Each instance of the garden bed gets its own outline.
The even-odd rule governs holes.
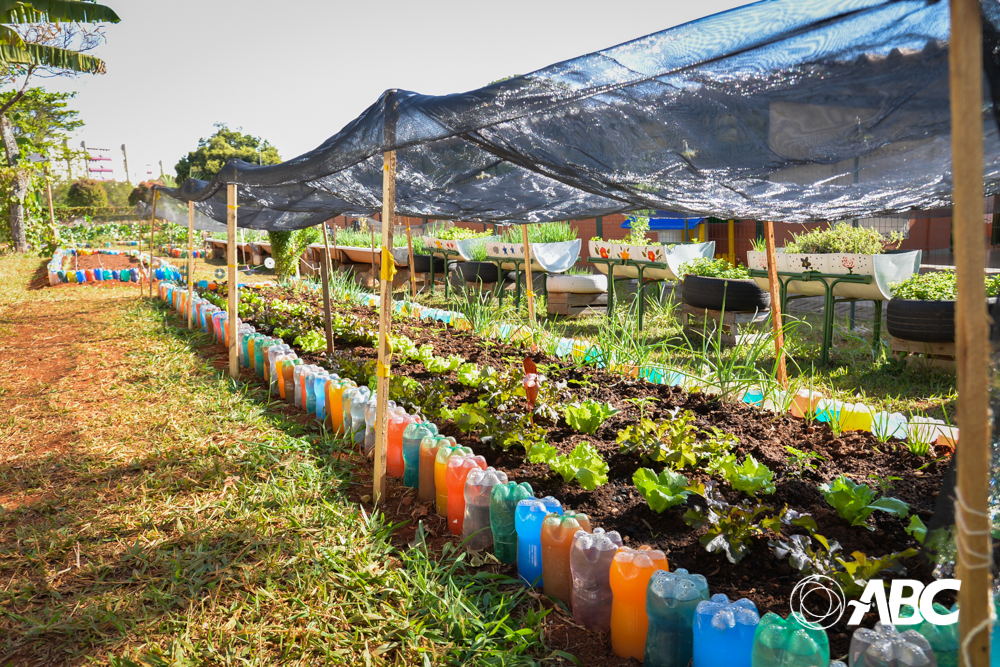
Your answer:
[[[117,270],[135,268],[140,268],[140,263],[135,257],[124,254],[113,255],[111,254],[95,254],[93,255],[81,255],[76,258],[75,265],[72,258],[68,259],[69,264],[74,264],[74,268],[78,270],[84,270],[101,268],[107,270]]]
[[[739,439],[731,451],[741,459],[749,454],[773,471],[774,494],[761,495],[757,502],[779,511],[784,507],[810,515],[817,525],[815,532],[841,544],[841,557],[849,559],[854,551],[875,558],[921,546],[904,531],[905,521],[885,512],[874,512],[865,526],[851,527],[826,501],[817,486],[844,475],[875,488],[886,483],[885,494],[910,504],[909,513],[928,524],[949,458],[913,454],[903,442],[880,442],[867,431],[835,435],[828,425],[779,416],[743,404],[719,402],[695,393],[556,361],[546,355],[408,318],[394,318],[393,335],[408,337],[416,347],[430,344],[436,357],[460,356],[464,362],[501,371],[518,366],[525,355],[537,363],[550,389],[566,382],[564,390],[555,390],[553,406],[586,398],[609,403],[620,410],[589,435],[571,428],[562,417],[543,423],[544,441],[566,455],[580,443],[594,446],[608,465],[608,482],[592,491],[583,490],[575,479],[567,483],[545,463],[529,463],[521,446],[505,448],[484,444],[474,432],[462,432],[453,420],[433,417],[444,435],[453,435],[515,481],[530,483],[538,496],[552,495],[569,507],[589,514],[593,525],[620,532],[627,546],[649,544],[666,552],[672,569],[680,567],[707,576],[711,592],[752,599],[762,614],[770,610],[787,617],[792,588],[803,576],[785,561],[777,559],[767,541],[805,533],[803,528],[781,525],[781,537],[767,531],[749,541],[746,556],[734,565],[722,552],[708,553],[698,540],[707,530],[687,525],[684,513],[705,502],[697,494],[659,514],[652,510],[634,485],[633,476],[639,468],[650,467],[659,472],[665,464],[643,462],[637,453],[622,453],[616,441],[619,431],[639,421],[639,408],[625,400],[648,397],[658,400],[645,408],[648,419],[670,420],[670,409],[690,410],[701,438],[713,427]],[[305,330],[321,318],[320,296],[313,292],[275,287],[257,288],[257,312],[283,324],[292,320]],[[349,377],[377,357],[375,348],[355,335],[360,329],[377,330],[377,312],[371,308],[338,303],[334,312],[366,323],[345,328],[345,337],[335,337],[335,360]],[[480,391],[460,381],[456,371],[429,372],[421,362],[400,360],[393,364],[393,378],[411,378],[423,390],[437,381],[445,407],[452,410],[477,400]],[[391,521],[404,522],[433,513],[396,481],[391,481],[387,502],[381,507]],[[682,470],[692,484],[717,480],[717,500],[734,504],[749,497],[695,465]],[[930,567],[919,557],[902,559],[906,574],[884,571],[878,577],[932,579]],[[845,617],[830,632],[832,655],[845,655],[850,639]],[[813,468],[794,464],[786,447],[823,457],[809,460]],[[260,332],[277,335],[272,324],[251,317],[246,317]],[[330,368],[321,355],[300,352],[302,360]],[[399,528],[401,544],[413,538],[414,524]],[[272,305],[282,301],[295,310],[290,318]],[[512,410],[528,411],[522,398]],[[870,628],[877,618],[873,613],[863,624]],[[580,642],[597,649],[597,644],[581,638]],[[504,571],[516,576],[514,565]],[[951,604],[944,594],[938,601]],[[567,633],[579,631],[567,625]]]

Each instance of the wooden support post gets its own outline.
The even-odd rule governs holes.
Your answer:
[[[990,634],[992,542],[988,509],[990,458],[989,376],[990,364],[989,328],[985,289],[985,247],[983,235],[983,204],[984,198],[982,52],[980,3],[976,0],[950,0],[951,34],[949,42],[951,127],[953,188],[953,237],[956,271],[956,293],[955,331],[958,399],[957,422],[962,432],[957,451],[957,476],[955,516],[957,528],[957,575],[961,582],[959,596],[960,666],[965,667],[988,667],[990,660]]]
[[[409,276],[411,287],[411,297],[415,302],[416,298],[416,278],[414,269],[415,265],[414,255],[412,241],[412,236],[409,218],[407,218],[406,227],[409,269]]]
[[[194,231],[194,206],[193,201],[189,201],[188,206],[188,254],[187,261],[188,295],[187,299],[188,321],[188,329],[192,328],[193,320],[193,278],[194,264],[193,253],[194,247],[193,243]]]
[[[387,448],[388,396],[391,361],[388,341],[391,329],[392,305],[392,275],[394,268],[391,251],[393,246],[393,231],[395,212],[395,193],[396,159],[395,151],[384,152],[382,235],[382,245],[380,287],[380,307],[377,376],[377,405],[375,429],[376,437],[374,455],[373,503],[377,504],[383,495],[387,460]]]
[[[47,198],[50,220],[50,224],[54,226],[55,222],[54,211],[52,197],[51,183],[49,179],[48,169],[46,166],[45,171]]]
[[[787,388],[787,377],[785,361],[783,350],[783,333],[779,282],[777,274],[775,241],[772,221],[765,221],[765,229],[766,249],[769,289],[771,300],[771,316],[775,340],[775,356],[777,364],[777,379],[783,388]]]
[[[158,190],[154,188],[153,193],[153,199],[150,229],[150,252],[148,272],[150,295],[152,299],[153,291],[153,279],[154,275],[153,262],[153,256],[154,252],[153,241],[158,195]],[[141,271],[141,256],[139,270]],[[141,293],[141,278],[140,280],[140,295]]]
[[[529,313],[529,318],[532,325],[536,324],[535,308],[533,286],[532,269],[531,265],[532,261],[531,247],[528,234],[527,224],[521,224],[522,229],[523,247],[525,259],[526,289],[526,294]]]
[[[735,221],[731,219],[727,221],[728,235],[729,261],[731,265],[736,266],[735,236]]]
[[[236,260],[237,216],[237,185],[230,182],[227,186],[227,240],[228,288],[228,313],[229,337],[228,341],[230,374],[234,379],[238,377],[239,371],[238,346],[238,277]]]
[[[324,321],[327,344],[327,355],[332,354],[333,348],[330,294],[330,280],[332,268],[330,264],[331,260],[331,252],[328,235],[327,223],[331,221],[325,221],[322,225],[323,229],[324,249],[325,254],[323,260],[321,270],[324,307]]]

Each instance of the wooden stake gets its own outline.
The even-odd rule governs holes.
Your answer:
[[[410,223],[409,218],[407,218],[406,229],[408,251],[409,271],[409,276],[411,287],[411,296],[413,300],[416,300],[416,281],[414,268],[415,264],[414,256]]]
[[[784,389],[788,387],[785,361],[783,353],[783,336],[779,282],[777,273],[774,231],[772,221],[765,221],[765,234],[769,289],[771,300],[771,316],[775,338],[775,355],[777,363],[777,379]]]
[[[735,221],[731,219],[727,221],[728,232],[729,258],[730,263],[734,266],[736,265],[735,236]]]
[[[957,292],[955,320],[958,401],[957,422],[961,430],[958,448],[955,519],[957,527],[957,575],[962,583],[959,595],[960,664],[964,667],[988,667],[990,661],[991,553],[992,542],[988,509],[990,458],[989,382],[990,362],[989,328],[985,289],[985,251],[983,227],[983,120],[982,57],[980,3],[976,0],[951,0],[951,36],[949,44],[953,188],[953,229]]]
[[[153,292],[153,280],[154,276],[153,261],[153,255],[154,251],[153,244],[153,239],[156,215],[156,209],[158,197],[158,190],[154,188],[151,221],[150,240],[149,277],[150,298],[152,298]],[[140,272],[141,270],[141,257],[140,259]],[[141,279],[140,282],[139,280],[141,294]]]
[[[48,173],[48,169],[46,166],[45,171],[46,182],[47,196],[47,200],[50,218],[50,223],[54,226],[55,224],[54,211],[52,199],[52,195],[51,184]]]
[[[325,254],[321,269],[324,307],[324,320],[327,343],[327,354],[332,354],[333,348],[330,294],[330,280],[332,267],[330,265],[330,247],[327,228],[328,220],[321,224],[323,229],[324,249]]]
[[[230,376],[237,379],[239,373],[238,344],[238,283],[236,258],[237,216],[237,185],[230,182],[227,186],[227,240],[228,288],[229,341],[228,339]]]
[[[387,460],[387,445],[388,397],[390,366],[390,353],[388,341],[391,328],[392,306],[392,270],[394,266],[391,253],[393,245],[393,230],[395,214],[395,192],[396,158],[395,151],[387,151],[384,155],[382,233],[382,252],[380,290],[380,306],[377,387],[376,436],[374,457],[373,503],[377,504],[383,495]]]
[[[187,259],[188,277],[188,295],[187,299],[188,321],[188,328],[191,329],[193,322],[193,282],[194,262],[193,258],[194,206],[193,201],[189,201],[188,209],[188,255]]]
[[[523,245],[525,260],[526,286],[526,294],[529,313],[529,318],[532,325],[536,323],[532,273],[531,262],[531,248],[528,235],[527,224],[521,224],[522,231]]]

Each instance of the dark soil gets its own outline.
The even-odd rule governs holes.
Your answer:
[[[771,611],[787,617],[792,589],[802,575],[774,556],[764,537],[754,541],[750,554],[737,564],[730,564],[724,554],[707,552],[698,541],[705,530],[693,530],[681,517],[701,500],[696,495],[659,515],[652,511],[631,482],[634,472],[645,465],[636,454],[621,454],[615,440],[618,431],[638,420],[638,410],[624,398],[651,396],[659,400],[646,413],[653,418],[665,418],[668,410],[678,407],[695,412],[700,431],[714,427],[738,437],[739,458],[751,454],[774,472],[776,492],[760,501],[778,510],[785,506],[814,517],[820,534],[840,543],[845,558],[857,550],[873,558],[919,546],[903,529],[905,524],[893,515],[875,511],[866,527],[849,527],[825,501],[816,486],[844,474],[875,487],[877,479],[889,485],[888,494],[910,504],[911,511],[928,524],[950,459],[945,451],[929,457],[914,456],[901,442],[880,443],[868,432],[851,432],[836,438],[827,425],[810,426],[800,419],[775,415],[746,405],[720,402],[698,394],[558,361],[547,356],[407,317],[393,320],[393,335],[406,335],[418,345],[431,343],[437,356],[459,355],[470,362],[499,369],[520,363],[526,356],[536,362],[550,383],[569,381],[574,401],[587,397],[609,402],[621,410],[590,436],[575,431],[562,421],[548,426],[548,443],[565,452],[586,441],[598,448],[610,467],[608,483],[590,493],[552,473],[547,465],[528,464],[521,449],[504,450],[483,445],[476,436],[462,433],[452,422],[438,423],[444,435],[453,435],[515,481],[530,483],[538,496],[552,495],[566,506],[589,514],[593,525],[620,532],[627,546],[651,545],[666,552],[672,569],[683,568],[708,578],[711,594],[724,593],[732,599],[749,597],[763,614]],[[588,665],[636,664],[613,655],[608,641],[579,627],[559,608],[549,618],[550,647],[571,652]],[[413,537],[415,519],[423,520],[433,536],[447,540],[447,532],[432,519],[433,509],[421,506],[396,480],[390,480],[389,496],[382,508],[392,522],[408,522],[396,535],[402,547]],[[417,362],[393,367],[393,375],[407,375],[421,382],[444,376],[454,394],[447,402],[452,407],[475,399],[476,392],[459,383],[454,373],[432,376]],[[275,288],[260,288],[261,296],[321,307],[320,295]],[[846,655],[850,638],[846,613],[840,624],[829,631],[833,657]],[[790,463],[785,446],[821,455],[815,470],[797,471]],[[885,579],[901,576],[931,581],[931,568],[920,556],[905,560],[906,575],[880,574]],[[378,355],[373,347],[335,340],[336,354],[370,360]],[[338,304],[337,312],[350,312],[374,324],[378,314],[371,308]],[[719,491],[733,504],[745,497],[721,482]],[[330,367],[321,355],[299,354],[308,362]],[[685,471],[691,482],[710,479],[703,471]],[[270,333],[267,323],[254,323],[258,330]],[[871,628],[878,616],[872,613],[864,625]],[[514,566],[499,570],[516,577]],[[782,530],[784,537],[801,529]],[[951,605],[944,594],[937,601]]]
[[[92,255],[82,255],[74,257],[68,257],[64,265],[67,270],[83,270],[100,268],[107,270],[119,270],[139,267],[139,263],[137,259],[131,256],[122,254],[118,255],[98,254]]]

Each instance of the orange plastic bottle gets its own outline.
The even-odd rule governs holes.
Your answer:
[[[593,532],[589,519],[586,514],[567,511],[563,515],[551,514],[545,517],[541,531],[541,546],[543,581],[543,589],[546,595],[555,597],[570,605],[572,596],[573,584],[570,566],[570,552],[574,536],[578,531]]]
[[[447,518],[448,514],[448,488],[446,480],[446,469],[448,461],[453,455],[472,455],[471,448],[462,447],[457,445],[450,447],[443,445],[439,448],[435,457],[434,474],[435,482],[436,504],[438,514]]]
[[[485,458],[481,456],[475,456],[470,453],[464,456],[453,456],[448,460],[446,470],[446,481],[448,490],[447,501],[447,508],[448,526],[451,533],[457,535],[461,535],[464,521],[465,507],[465,483],[469,472],[476,467],[485,470],[487,466]]]
[[[405,470],[403,455],[403,434],[407,426],[413,421],[420,421],[419,416],[411,415],[403,412],[389,415],[388,424],[386,463],[386,474],[391,477],[402,477]]]
[[[326,383],[326,398],[327,422],[328,426],[336,434],[341,436],[344,432],[343,393],[348,387],[355,384],[350,381],[342,379],[339,381]]]
[[[610,569],[610,584],[613,595],[611,621],[611,641],[614,652],[621,657],[631,657],[643,662],[648,626],[648,619],[646,607],[647,588],[652,574],[657,570],[668,570],[668,564],[665,554],[648,546],[644,545],[635,550],[624,546],[617,551]]]
[[[439,449],[442,445],[454,447],[457,443],[453,437],[427,436],[421,442],[419,453],[419,484],[418,499],[425,501],[436,501],[435,476],[435,459]]]

